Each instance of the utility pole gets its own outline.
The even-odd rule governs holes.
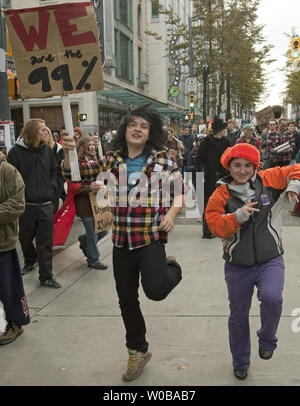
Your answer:
[[[192,18],[194,17],[188,17],[188,23],[189,43],[189,66],[190,80],[194,80],[194,76],[193,57],[193,48],[192,27],[192,22],[195,21],[200,21],[200,24],[204,18],[203,16]],[[190,116],[192,122],[195,118],[195,90],[191,91],[189,91],[189,96]]]
[[[2,9],[1,0],[0,1],[0,12],[1,10],[0,19],[0,120],[5,121],[10,121],[11,117],[9,101],[8,84],[7,78],[6,59],[6,55],[5,51],[6,45],[5,41],[6,37],[5,32],[5,25],[2,14]]]
[[[192,40],[192,23],[193,19],[192,17],[188,17],[188,23],[189,41],[189,67],[190,77],[192,78],[194,77],[193,62],[193,57]]]

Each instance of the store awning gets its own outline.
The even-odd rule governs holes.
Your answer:
[[[183,109],[181,110],[170,107],[167,103],[160,102],[152,98],[140,94],[127,89],[116,89],[112,90],[104,90],[96,92],[100,95],[108,98],[116,100],[123,103],[128,107],[136,107],[145,105],[149,104],[158,111],[162,115],[163,115],[175,118],[182,118],[185,113]]]

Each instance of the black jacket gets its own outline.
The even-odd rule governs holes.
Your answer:
[[[47,144],[42,144],[37,148],[29,148],[25,143],[21,137],[9,152],[6,160],[20,171],[25,185],[25,199],[26,203],[30,203],[41,204],[51,202],[57,187],[57,163],[52,149]]]
[[[216,183],[217,180],[227,175],[228,173],[222,165],[221,166],[220,160],[223,153],[230,145],[229,140],[225,137],[218,139],[212,136],[213,135],[208,135],[200,144],[196,158],[196,165],[199,171],[203,166],[204,170],[204,176],[206,182],[211,182]]]
[[[188,135],[183,135],[179,137],[179,139],[183,144],[185,148],[185,150],[183,153],[184,160],[186,161],[190,153],[193,150],[194,146],[193,142],[194,144],[195,139],[191,133]]]

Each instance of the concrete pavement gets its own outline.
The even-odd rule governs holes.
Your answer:
[[[250,320],[252,347],[251,362],[248,377],[245,381],[239,381],[233,376],[227,331],[228,308],[227,291],[224,279],[221,240],[201,240],[201,225],[194,219],[179,218],[174,232],[170,234],[167,246],[167,255],[175,255],[183,270],[183,280],[163,302],[150,302],[140,288],[140,300],[147,327],[147,336],[153,356],[140,377],[131,383],[124,383],[120,377],[127,363],[123,323],[121,319],[112,271],[112,246],[110,234],[100,242],[101,260],[109,265],[107,272],[87,268],[84,257],[76,242],[54,256],[54,276],[64,287],[54,290],[39,286],[37,269],[24,277],[24,281],[32,322],[24,328],[25,332],[14,343],[0,348],[0,386],[40,386],[44,385],[69,386],[118,386],[122,387],[139,386],[250,386],[300,386],[300,332],[292,331],[292,326],[300,326],[292,312],[295,308],[300,310],[300,237],[300,218],[289,219],[293,225],[283,227],[286,270],[283,313],[278,332],[278,347],[270,361],[259,359],[256,332],[260,327],[259,304],[254,293]]]

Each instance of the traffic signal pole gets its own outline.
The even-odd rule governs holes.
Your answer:
[[[7,78],[6,61],[6,55],[5,46],[6,48],[5,40],[6,36],[5,35],[5,25],[2,16],[2,9],[1,0],[0,1],[0,12],[1,10],[0,19],[0,120],[5,121],[10,121],[11,117],[9,101],[8,84]]]
[[[188,23],[189,41],[189,67],[190,77],[192,78],[194,77],[193,60],[193,56],[192,39],[192,22],[193,20],[190,16],[188,19]]]
[[[189,67],[190,77],[192,78],[194,77],[193,58],[192,38],[192,22],[193,20],[190,16],[188,19],[189,44]],[[190,93],[189,96],[190,116],[190,120],[192,121],[194,120],[195,110],[194,97],[194,93]]]

